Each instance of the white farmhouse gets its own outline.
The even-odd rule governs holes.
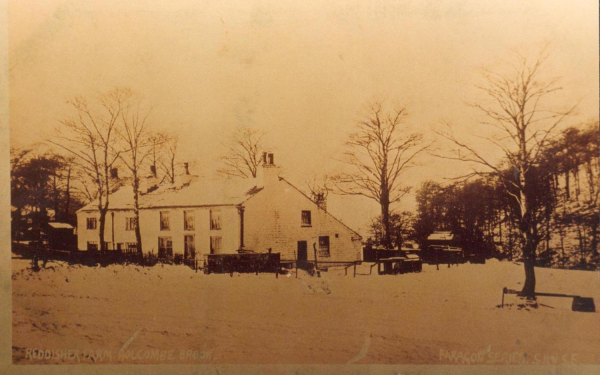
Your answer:
[[[236,253],[242,250],[249,250],[259,253],[269,252],[280,253],[282,259],[313,260],[316,247],[319,260],[340,261],[361,260],[361,236],[349,228],[279,175],[279,168],[273,164],[273,157],[270,153],[262,168],[262,178],[240,179],[202,180],[188,174],[181,176],[178,183],[148,189],[140,198],[140,223],[143,251],[147,253],[152,252],[160,256],[180,254],[187,258],[200,258],[204,254]],[[105,237],[108,249],[115,250],[133,249],[136,245],[132,187],[127,186],[120,189],[110,196],[109,212],[106,219]],[[99,212],[95,201],[78,210],[78,250],[99,249]]]

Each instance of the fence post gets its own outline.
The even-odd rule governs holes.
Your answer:
[[[356,275],[356,265],[357,265],[355,261],[354,266],[354,276],[353,277],[357,276]]]

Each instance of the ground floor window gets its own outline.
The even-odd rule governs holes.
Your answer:
[[[90,251],[97,251],[99,250],[98,243],[97,241],[88,241],[87,244],[87,250]]]
[[[330,245],[329,236],[319,236],[319,256],[322,257],[329,257],[330,255]]]
[[[195,257],[195,240],[193,235],[185,235],[184,238],[184,259],[194,259]]]
[[[217,254],[219,253],[221,249],[222,237],[218,236],[211,236],[210,239],[210,253],[213,254]]]
[[[173,256],[172,241],[172,237],[159,237],[158,240],[158,257],[160,258],[169,257]]]

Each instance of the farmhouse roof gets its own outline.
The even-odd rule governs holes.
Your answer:
[[[263,189],[256,187],[256,181],[252,179],[199,179],[184,185],[162,185],[155,190],[139,196],[140,209],[171,207],[188,207],[207,206],[236,205],[242,203]],[[124,186],[109,196],[109,210],[133,210],[133,188],[129,186]],[[98,209],[98,203],[96,199],[79,210],[82,211],[94,211]]]

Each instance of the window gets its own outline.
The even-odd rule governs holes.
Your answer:
[[[184,230],[194,230],[195,228],[195,224],[194,219],[195,221],[194,212],[192,211],[184,211]]]
[[[302,226],[311,226],[312,222],[311,221],[311,211],[302,211],[301,216],[301,222]]]
[[[126,230],[129,231],[135,230],[136,226],[136,218],[134,217],[127,217],[126,220]]]
[[[172,237],[159,237],[158,240],[158,257],[161,258],[173,256],[172,243]]]
[[[97,219],[95,218],[87,218],[87,229],[89,230],[93,230],[97,228]]]
[[[210,229],[213,230],[220,230],[221,228],[221,212],[218,210],[211,210],[210,213]]]
[[[192,235],[185,235],[184,238],[184,258],[187,259],[194,259],[195,257],[195,245],[194,236]]]
[[[160,230],[170,230],[170,226],[169,213],[168,211],[161,211],[160,214]]]
[[[330,249],[329,236],[319,236],[319,256],[324,257],[329,257],[330,255]]]
[[[128,252],[129,251],[137,251],[137,242],[129,242],[127,243],[126,243]]]
[[[87,250],[90,251],[98,251],[98,242],[96,241],[88,241],[87,244]]]
[[[222,237],[215,237],[211,236],[210,239],[210,253],[212,254],[216,254],[220,252],[221,248]]]

